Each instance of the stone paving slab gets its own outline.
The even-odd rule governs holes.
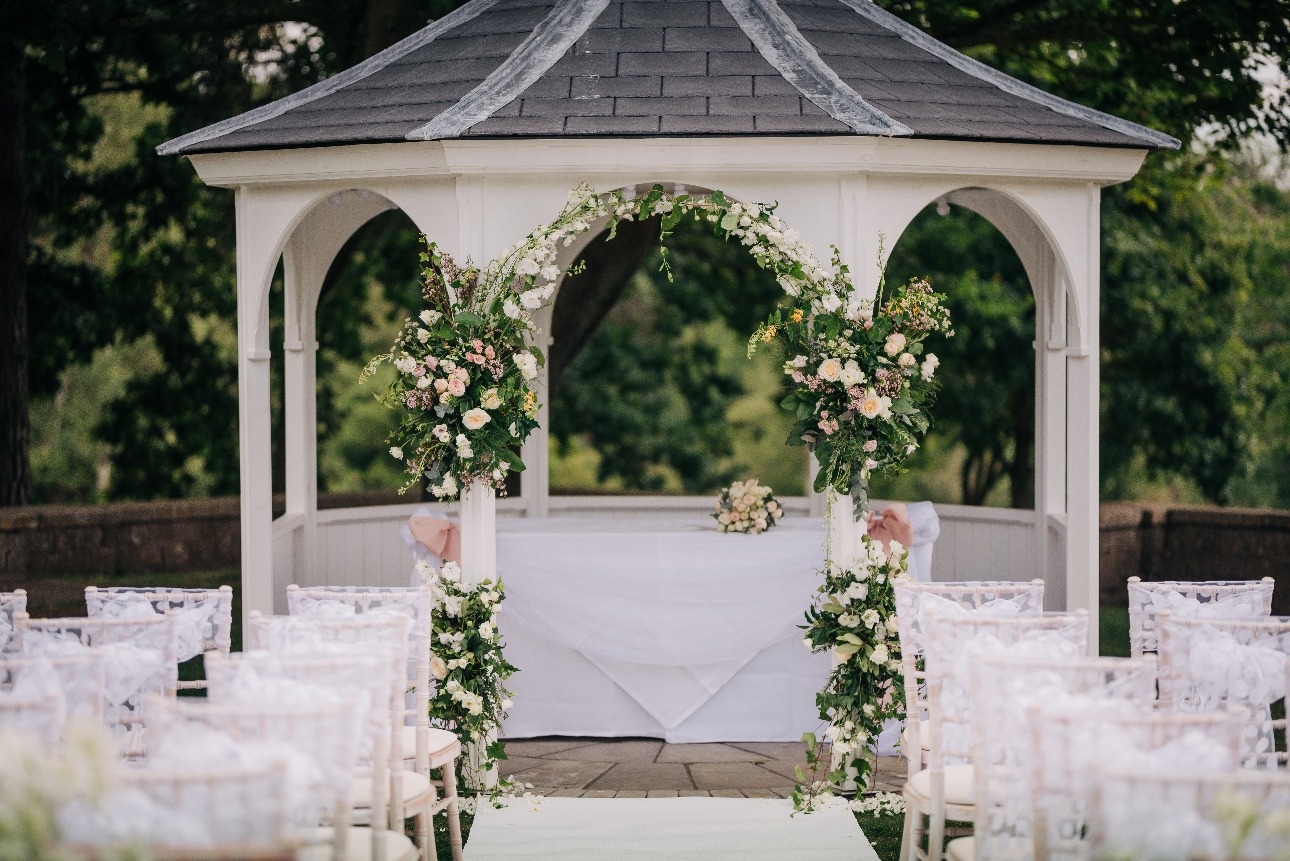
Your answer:
[[[741,750],[727,744],[665,744],[655,760],[659,762],[695,763],[750,762],[766,757],[754,752]]]
[[[558,758],[562,760],[596,761],[601,762],[606,761],[624,763],[653,763],[658,755],[663,745],[662,741],[617,741],[597,743],[559,752]]]
[[[706,788],[696,786],[683,764],[663,763],[619,762],[585,788],[591,789],[637,790],[646,791],[652,789],[683,789]]]
[[[786,782],[783,776],[751,763],[728,762],[726,763],[697,763],[690,766],[690,771],[696,788],[708,789],[721,788],[737,788],[743,790],[767,788],[773,786],[782,786]]]
[[[507,741],[508,760],[501,763],[501,771],[518,782],[533,786],[529,791],[556,797],[661,797],[650,792],[662,792],[665,797],[787,797],[796,781],[794,765],[805,764],[805,749],[800,743],[739,742],[699,744],[669,744],[649,739],[546,738]],[[900,793],[906,779],[907,767],[903,757],[878,757],[873,788],[884,791]]]

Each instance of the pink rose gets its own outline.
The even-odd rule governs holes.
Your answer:
[[[412,369],[412,375],[419,378],[425,375],[426,371],[424,366],[419,364]]]
[[[456,397],[462,396],[465,392],[466,386],[460,379],[454,379],[447,383],[447,387],[448,393]]]
[[[432,371],[437,369],[439,362],[437,358],[432,356],[430,356],[425,359],[425,365]]]

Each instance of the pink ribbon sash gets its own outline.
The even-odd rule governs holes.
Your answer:
[[[408,522],[409,529],[415,539],[432,553],[440,557],[444,561],[450,561],[461,564],[461,535],[459,526],[446,519],[422,516],[411,516]]]

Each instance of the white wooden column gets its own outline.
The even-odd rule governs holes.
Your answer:
[[[1066,502],[1066,300],[1065,280],[1058,275],[1055,255],[1046,243],[1042,261],[1042,280],[1033,284],[1036,298],[1035,381],[1035,517],[1038,576],[1049,584],[1049,608],[1057,608],[1056,599],[1065,604],[1065,560],[1056,558],[1052,545],[1050,522],[1056,522],[1063,531],[1067,525]],[[1052,594],[1059,578],[1063,587],[1061,594]]]
[[[496,580],[496,504],[494,490],[480,482],[474,482],[470,487],[462,489],[461,500],[463,581],[475,583],[487,579]],[[483,194],[483,179],[477,176],[457,177],[456,186],[459,261],[468,256],[481,268],[486,262],[484,255],[484,232],[486,228]]]
[[[525,471],[521,475],[521,497],[525,503],[525,514],[529,517],[546,517],[549,512],[549,455],[550,389],[549,359],[552,340],[550,333],[554,307],[553,302],[534,313],[534,321],[539,330],[534,341],[548,360],[548,364],[539,369],[538,377],[531,382],[538,397],[537,426],[521,446],[521,458],[525,465]]]
[[[300,518],[298,542],[293,535],[292,571],[275,573],[275,599],[280,591],[281,580],[320,586],[311,576],[318,568],[316,523],[317,487],[316,355],[317,351],[315,312],[319,278],[314,277],[308,231],[296,230],[284,251],[284,436],[286,516]]]
[[[1082,608],[1090,611],[1089,644],[1090,655],[1098,653],[1099,546],[1099,453],[1100,371],[1099,367],[1100,187],[1090,182],[1085,186],[1084,243],[1080,270],[1075,290],[1078,301],[1078,328],[1068,337],[1067,488],[1067,530],[1066,543],[1067,611]]]
[[[268,329],[267,282],[272,273],[265,273],[265,263],[272,267],[271,254],[261,253],[262,227],[251,208],[246,187],[239,187],[236,193],[239,440],[242,581],[242,605],[244,614],[252,610],[273,613],[272,566],[272,485],[269,346]]]

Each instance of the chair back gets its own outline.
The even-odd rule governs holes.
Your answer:
[[[229,585],[223,585],[216,589],[124,586],[102,587],[90,586],[85,589],[87,613],[90,617],[129,617],[142,612],[146,603],[159,616],[171,610],[176,611],[179,627],[179,660],[183,662],[207,651],[218,651],[226,655],[231,651],[232,606],[233,591]],[[198,681],[184,684],[180,688],[199,688],[205,686]]]
[[[1036,861],[1053,858],[1085,860],[1089,855],[1086,829],[1096,778],[1103,766],[1130,762],[1166,764],[1181,757],[1198,769],[1232,770],[1237,762],[1245,714],[1236,709],[1204,714],[1177,714],[1154,711],[1140,703],[1048,701],[1027,706],[1027,734],[1031,755],[1028,762],[1033,842]]]
[[[1120,767],[1104,769],[1096,779],[1089,827],[1093,858],[1151,858],[1160,861],[1190,861],[1197,858],[1245,859],[1263,861],[1285,857],[1287,823],[1290,819],[1290,773],[1245,771],[1217,772],[1186,768],[1182,763],[1169,767]]]
[[[1272,720],[1271,704],[1287,695],[1287,675],[1290,670],[1290,617],[1270,617],[1256,621],[1240,621],[1174,617],[1169,611],[1159,612],[1160,704],[1163,709],[1184,712],[1210,712],[1230,705],[1242,708],[1247,713],[1246,744],[1241,763],[1245,768],[1276,768],[1287,761],[1287,752],[1275,750],[1275,730],[1285,730],[1285,719]]]
[[[14,636],[14,620],[17,613],[26,613],[27,595],[24,589],[17,589],[11,592],[0,591],[0,654],[18,651],[18,646]]]
[[[971,747],[976,805],[975,832],[981,857],[1001,856],[1020,841],[1027,841],[1031,833],[1031,797],[1030,764],[1034,755],[1027,726],[1028,706],[1050,702],[1069,702],[1082,709],[1102,703],[1115,710],[1149,710],[1155,698],[1156,658],[1136,659],[1104,657],[1061,659],[1034,658],[1004,654],[985,655],[978,650],[970,659]]]
[[[11,690],[14,686],[23,687],[23,675],[44,675],[57,686],[64,705],[66,719],[77,719],[102,724],[106,699],[106,655],[97,649],[84,649],[81,653],[50,657],[24,658],[13,655],[0,657],[0,690]]]
[[[1157,650],[1159,636],[1157,615],[1162,610],[1168,610],[1178,617],[1185,615],[1198,615],[1204,618],[1248,619],[1271,616],[1275,580],[1269,576],[1257,581],[1164,581],[1144,582],[1136,576],[1127,580],[1131,653],[1134,658]]]
[[[311,685],[280,685],[278,701],[250,705],[203,702],[199,700],[150,698],[148,703],[151,744],[159,747],[183,739],[188,727],[195,725],[224,734],[236,742],[253,745],[263,743],[275,752],[288,751],[293,755],[296,786],[291,795],[290,825],[299,831],[310,829],[325,820],[333,824],[333,849],[336,860],[345,858],[352,807],[353,770],[356,764],[360,738],[358,698],[344,697],[327,688]],[[302,767],[301,762],[313,763],[311,767]]]
[[[287,587],[288,609],[290,614],[318,618],[336,618],[329,608],[333,606],[350,607],[358,615],[389,610],[410,612],[414,621],[409,635],[409,657],[407,663],[407,681],[413,686],[412,707],[416,730],[416,751],[403,751],[414,756],[416,771],[429,774],[429,701],[431,694],[431,666],[433,593],[429,586],[407,587],[373,587],[331,586],[302,588],[294,584]]]
[[[126,754],[139,754],[142,742],[140,736],[145,718],[144,700],[152,693],[174,698],[178,681],[178,625],[175,615],[128,618],[79,617],[31,619],[24,613],[16,616],[16,632],[23,656],[51,659],[83,656],[86,649],[102,652],[104,664],[104,691],[103,722],[121,742],[128,731],[132,733]]]

